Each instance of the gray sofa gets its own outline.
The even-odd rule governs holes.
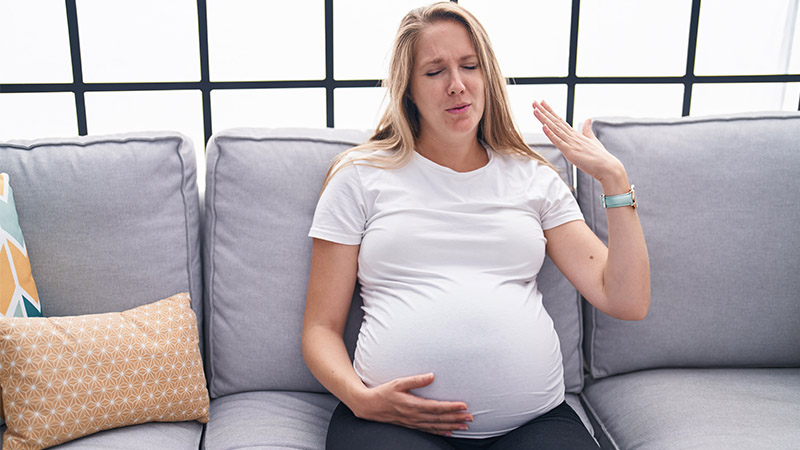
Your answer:
[[[225,449],[254,448],[322,449],[329,416],[337,402],[309,373],[300,353],[300,335],[311,243],[307,234],[323,177],[334,155],[366,139],[366,132],[331,129],[305,130],[241,129],[216,133],[208,144],[204,192],[199,193],[193,144],[177,133],[151,133],[0,143],[0,171],[9,173],[45,316],[73,315],[125,310],[182,292],[190,292],[197,317],[211,403],[209,422],[148,423],[96,433],[58,446],[67,449]],[[604,449],[791,449],[800,445],[800,221],[800,113],[765,114],[667,120],[604,119],[593,123],[599,139],[624,162],[636,190],[651,259],[653,304],[646,320],[623,323],[589,307],[548,259],[538,280],[560,337],[568,399]],[[568,183],[577,182],[576,194],[588,223],[603,240],[608,237],[597,183],[578,173],[540,136],[528,136],[530,144],[554,162]],[[356,291],[346,334],[349,349],[353,349],[361,316]]]

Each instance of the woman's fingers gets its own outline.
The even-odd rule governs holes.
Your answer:
[[[458,424],[455,423],[451,424],[429,423],[423,423],[419,424],[417,429],[427,432],[447,436],[451,436],[453,431],[464,431],[468,430],[468,426],[462,423]]]
[[[396,390],[403,391],[407,391],[414,389],[421,388],[431,384],[434,380],[434,374],[432,373],[417,375],[395,379],[390,383],[393,383]]]
[[[467,410],[467,405],[463,402],[455,402],[431,400],[415,396],[409,392],[410,390],[424,387],[430,385],[434,380],[434,374],[430,373],[428,374],[418,375],[396,379],[390,382],[393,386],[394,390],[409,394],[415,401],[416,405],[413,406],[419,410],[431,414],[444,414]]]
[[[415,396],[413,404],[409,406],[415,410],[420,421],[437,423],[460,422],[470,422],[474,419],[470,413],[466,412],[467,408],[463,402],[451,402],[431,400]]]
[[[594,137],[593,133],[591,129],[591,119],[586,119],[583,123],[582,131],[583,135],[590,138]]]
[[[554,132],[563,138],[574,134],[573,128],[554,111],[550,105],[543,101],[541,102],[534,102],[534,112],[538,113],[537,117],[540,121]]]
[[[543,130],[545,134],[557,148],[563,151],[578,148],[581,144],[581,136],[567,123],[556,114],[549,105],[544,102],[534,102],[534,115],[543,125]]]
[[[467,412],[467,405],[463,402],[438,401],[417,396],[410,391],[430,385],[434,379],[433,374],[423,374],[395,379],[370,390],[374,393],[372,405],[362,418],[395,424],[435,434],[449,435],[453,431],[466,429],[466,423],[474,420],[473,416]]]
[[[450,435],[452,431],[463,431],[468,430],[468,423],[474,420],[471,414],[451,414],[447,415],[424,415],[420,417],[420,421],[415,423],[410,427],[437,434]]]
[[[585,121],[580,132],[569,125],[544,101],[540,102],[533,102],[535,116],[543,125],[544,133],[556,148],[560,150],[567,160],[591,176],[601,181],[606,178],[608,174],[614,175],[622,170],[620,161],[614,157],[597,138],[591,128],[592,122],[590,118]]]

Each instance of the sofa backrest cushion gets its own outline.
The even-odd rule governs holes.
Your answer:
[[[797,231],[800,220],[800,114],[792,113],[766,114],[662,120],[611,119],[594,121],[593,128],[599,140],[625,164],[630,181],[635,184],[640,216],[650,256],[652,297],[649,315],[641,322],[622,322],[588,307],[586,314],[585,352],[592,376],[599,377],[655,367],[800,366],[800,235]],[[579,201],[588,223],[604,241],[608,236],[606,218],[599,197],[602,192],[599,184],[581,172],[578,176]]]
[[[13,185],[20,226],[23,230],[44,316],[80,315],[123,311],[183,292],[190,292],[195,313],[202,319],[202,274],[200,264],[200,224],[199,201],[196,180],[196,161],[192,143],[178,133],[135,133],[131,134],[1,142],[0,147],[0,168],[9,174]]]
[[[215,134],[208,145],[204,245],[207,357],[211,398],[239,392],[255,390],[286,390],[324,392],[323,388],[313,377],[303,361],[300,342],[312,240],[307,236],[325,174],[337,154],[368,139],[367,132],[335,129],[234,129]],[[545,305],[553,318],[561,338],[567,388],[574,392],[580,391],[582,384],[580,305],[577,293],[548,260],[539,278],[539,284],[546,298]],[[344,339],[352,356],[362,316],[360,294],[356,289]],[[555,161],[571,181],[571,170],[563,159]],[[537,149],[549,150],[539,140]]]

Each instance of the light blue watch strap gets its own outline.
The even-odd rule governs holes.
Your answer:
[[[632,206],[636,209],[636,201],[635,196],[634,185],[631,185],[630,191],[626,193],[618,195],[610,196],[601,195],[601,198],[604,208],[610,208],[628,206]]]

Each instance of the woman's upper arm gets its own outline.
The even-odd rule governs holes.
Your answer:
[[[544,235],[547,240],[547,253],[559,269],[587,300],[602,311],[607,311],[607,302],[604,292],[604,273],[608,257],[608,249],[582,220],[574,220],[544,231]]]
[[[356,281],[358,260],[359,245],[346,245],[315,238],[313,239],[312,258],[306,301],[304,321],[304,331],[311,327],[323,326],[343,334]]]

